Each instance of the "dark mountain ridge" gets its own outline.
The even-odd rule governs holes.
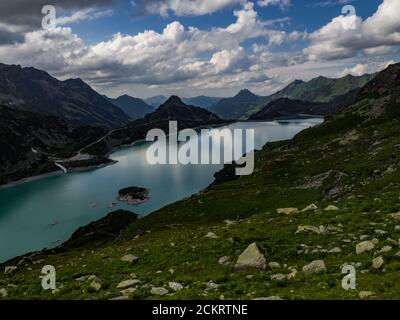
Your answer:
[[[85,152],[98,155],[108,155],[112,149],[119,146],[132,144],[135,141],[145,139],[148,131],[155,128],[161,129],[168,134],[170,121],[177,121],[178,125],[178,131],[188,128],[193,128],[221,124],[226,123],[214,114],[202,108],[186,105],[178,96],[172,96],[163,104],[153,112],[145,116],[145,118],[136,120],[130,123],[125,127],[112,132],[104,139],[86,149]]]
[[[323,115],[326,104],[322,103],[309,102],[298,100],[293,100],[286,98],[280,98],[271,102],[264,108],[258,112],[250,116],[249,120],[256,121],[260,121],[273,120],[278,118],[287,117],[305,114],[308,115]]]
[[[355,89],[343,95],[337,97],[329,102],[314,102],[290,99],[288,98],[279,98],[270,102],[266,106],[256,113],[250,116],[248,120],[257,121],[268,121],[285,117],[294,117],[307,115],[322,116],[327,116],[336,112],[336,111],[346,107],[354,103],[357,99],[361,89]]]
[[[64,81],[60,81],[43,71],[33,68],[22,68],[21,66],[0,64],[0,104],[5,105],[22,110],[41,113],[58,117],[72,124],[81,125],[101,126],[107,128],[116,128],[124,125],[129,121],[127,115],[95,91],[81,79],[69,79]]]

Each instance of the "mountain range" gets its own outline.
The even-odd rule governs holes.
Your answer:
[[[338,110],[354,103],[357,98],[361,88],[357,88],[350,91],[343,95],[335,97],[329,102],[314,102],[298,100],[286,98],[279,98],[270,102],[259,111],[253,114],[249,118],[250,121],[269,121],[281,118],[289,118],[313,115],[316,116],[328,116]]]
[[[339,97],[355,89],[363,87],[367,83],[376,75],[374,74],[365,74],[367,75],[357,76],[348,75],[344,77],[336,79],[332,79],[320,76],[307,82],[300,80],[296,80],[283,89],[268,97],[269,101],[279,98],[286,98],[305,101],[316,102],[330,102]]]
[[[22,68],[21,66],[0,64],[0,104],[17,109],[55,116],[75,125],[86,125],[99,126],[111,129],[125,125],[129,122],[129,117],[119,109],[95,91],[88,85],[80,79],[72,79],[60,81],[43,71],[33,68]]]
[[[283,89],[272,95],[265,97],[255,95],[248,90],[241,90],[235,97],[223,99],[208,109],[224,119],[248,119],[252,114],[256,113],[273,101],[282,98],[287,98],[292,100],[305,101],[320,103],[331,103],[336,100],[339,101],[341,96],[346,95],[353,90],[361,87],[374,77],[374,75],[365,75],[356,77],[350,75],[336,79],[331,79],[323,77],[319,77],[306,82],[299,80],[293,82]]]
[[[202,108],[193,106],[186,105],[178,96],[171,96],[169,99],[153,112],[140,119],[130,122],[127,126],[113,131],[103,139],[82,151],[87,153],[102,156],[107,155],[113,148],[131,144],[135,141],[145,139],[148,131],[155,128],[169,132],[169,121],[178,121],[178,130],[182,130],[186,128],[193,128],[203,126],[207,126],[226,123],[214,114]]]
[[[111,98],[105,96],[108,100],[120,109],[129,116],[131,120],[135,120],[141,118],[150,113],[156,109],[154,107],[149,105],[141,99],[132,97],[128,95],[123,95],[115,99]]]
[[[206,109],[218,102],[222,98],[215,97],[211,97],[202,95],[202,96],[193,97],[187,98],[181,98],[184,103],[188,105],[191,105],[204,108]],[[158,95],[144,100],[146,103],[156,108],[157,108],[165,102],[166,102],[168,98],[162,95]]]

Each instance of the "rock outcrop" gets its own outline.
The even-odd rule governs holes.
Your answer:
[[[256,243],[251,243],[246,249],[239,257],[236,264],[235,263],[234,269],[235,271],[239,271],[245,269],[254,269],[265,270],[266,268],[266,259],[257,246]]]

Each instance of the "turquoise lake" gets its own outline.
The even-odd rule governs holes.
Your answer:
[[[146,153],[149,143],[141,143],[114,152],[110,157],[119,163],[102,168],[52,176],[27,183],[0,189],[0,262],[26,253],[56,246],[68,239],[77,228],[103,217],[114,210],[125,209],[139,214],[146,215],[164,206],[182,199],[200,191],[205,188],[214,180],[213,175],[224,166],[220,165],[149,165],[146,159]],[[268,142],[290,139],[302,130],[321,123],[324,119],[316,118],[287,120],[280,122],[265,122],[261,123],[247,122],[239,122],[222,128],[237,129],[255,128],[255,148],[259,149]],[[135,206],[131,206],[121,203],[113,208],[109,207],[111,203],[116,202],[116,197],[120,189],[132,186],[148,187],[151,191],[151,199],[146,203]]]

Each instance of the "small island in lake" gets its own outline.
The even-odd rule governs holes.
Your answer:
[[[130,187],[122,189],[121,189],[118,194],[118,200],[122,202],[124,202],[130,205],[136,205],[141,204],[149,200],[150,196],[149,197],[150,191],[150,190],[145,188],[137,187]]]

